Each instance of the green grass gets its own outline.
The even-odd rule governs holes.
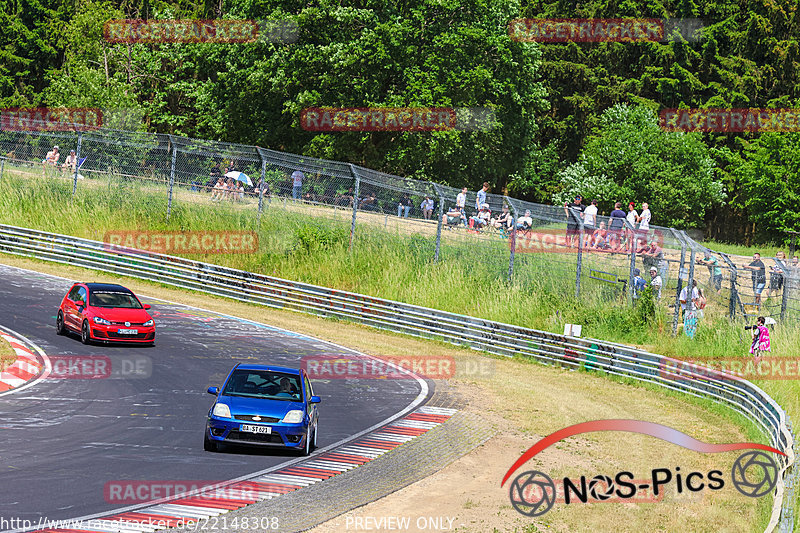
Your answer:
[[[726,243],[709,240],[701,243],[714,251],[730,254],[748,257],[752,256],[754,252],[759,252],[763,258],[771,257],[775,257],[778,251],[784,251],[788,258],[789,252],[789,247],[780,245],[773,243],[767,243],[762,245],[748,246],[738,244]]]
[[[627,273],[627,256],[584,254],[581,298],[575,298],[575,257],[567,254],[516,254],[514,280],[507,280],[509,251],[508,242],[497,238],[476,240],[460,231],[444,232],[440,262],[432,263],[434,241],[431,235],[408,235],[359,224],[354,248],[349,247],[349,217],[345,214],[335,218],[308,215],[279,207],[283,204],[275,199],[257,224],[254,205],[211,205],[205,197],[176,196],[168,223],[166,219],[167,192],[110,177],[83,180],[74,199],[71,182],[7,171],[0,183],[0,220],[5,223],[100,240],[108,230],[189,231],[253,230],[259,235],[259,253],[195,256],[191,258],[251,271],[558,333],[563,332],[564,323],[582,324],[584,336],[640,346],[663,355],[685,358],[748,358],[749,334],[743,330],[744,323],[727,319],[727,301],[713,293],[695,339],[671,335],[671,315],[663,302],[657,306],[655,318],[648,323],[620,301],[611,286],[586,278],[589,268]],[[796,422],[800,419],[800,384],[789,380],[757,383],[776,399]],[[776,355],[794,355],[788,347],[800,345],[800,325],[793,321],[778,326],[771,335]],[[775,251],[762,247],[764,255]]]

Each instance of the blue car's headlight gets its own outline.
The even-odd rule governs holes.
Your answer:
[[[151,319],[142,324],[144,325],[142,326],[152,326],[154,325],[154,321],[155,320]]]
[[[95,323],[100,324],[107,325],[111,325],[111,322],[107,320],[100,317],[94,317],[93,320]]]
[[[303,421],[304,415],[304,411],[300,410],[292,410],[287,412],[283,419],[280,421],[283,423],[299,423]]]
[[[215,416],[223,418],[232,418],[229,406],[225,404],[221,403],[217,403],[214,407],[212,413]]]

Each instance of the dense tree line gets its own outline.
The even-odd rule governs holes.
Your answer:
[[[725,240],[782,241],[782,230],[798,229],[797,198],[800,193],[799,134],[677,134],[659,129],[656,114],[666,107],[796,107],[800,90],[797,6],[795,0],[683,0],[650,2],[447,0],[439,2],[323,2],[210,0],[200,3],[135,0],[0,0],[0,107],[56,106],[124,109],[136,126],[147,130],[223,140],[353,162],[377,169],[458,186],[491,182],[493,189],[547,204],[576,192],[600,197],[604,207],[614,200],[646,202],[663,217],[654,223],[706,228],[707,235]],[[317,133],[301,129],[298,118],[305,107],[349,107],[486,107],[494,110],[497,125],[487,131]],[[294,20],[299,28],[296,43],[277,43],[266,40],[237,44],[112,44],[103,38],[103,25],[110,18]],[[508,22],[518,17],[647,18],[700,19],[705,27],[694,35],[675,36],[662,42],[541,44],[510,40]]]

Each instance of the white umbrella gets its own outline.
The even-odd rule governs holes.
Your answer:
[[[245,182],[248,186],[252,186],[253,184],[252,180],[248,176],[241,172],[237,171],[231,171],[227,173],[226,172],[225,177],[232,178],[238,181]]]

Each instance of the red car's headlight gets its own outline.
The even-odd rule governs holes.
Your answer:
[[[154,320],[152,319],[149,320],[143,323],[143,326],[149,327],[154,325]]]
[[[111,325],[111,322],[107,320],[100,317],[94,317],[93,320],[95,323],[105,325]]]

